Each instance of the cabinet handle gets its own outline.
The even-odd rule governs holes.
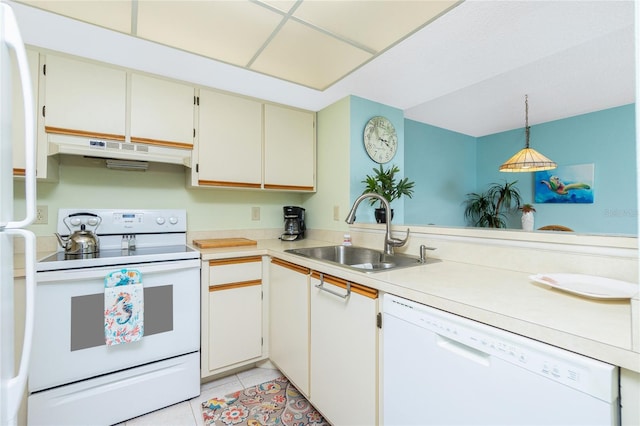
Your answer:
[[[321,290],[342,298],[345,299],[350,296],[351,292],[351,284],[348,280],[346,283],[346,294],[342,294],[324,287],[324,275],[323,273],[319,273],[320,278],[320,283],[315,285],[315,287]]]

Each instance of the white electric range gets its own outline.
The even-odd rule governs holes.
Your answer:
[[[200,343],[200,253],[186,244],[186,210],[60,209],[57,230],[64,238],[83,227],[98,235],[100,248],[97,253],[79,256],[65,254],[63,249],[39,261],[36,267],[36,290],[34,339],[29,383],[28,424],[114,424],[199,395],[200,389],[199,353]],[[135,307],[141,312],[143,333],[137,341],[106,345],[108,297],[105,282],[114,274],[131,271],[139,276],[143,296]]]

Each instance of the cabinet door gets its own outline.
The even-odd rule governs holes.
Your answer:
[[[260,188],[262,179],[262,103],[237,96],[232,96],[201,89],[199,106],[198,165],[198,185]]]
[[[203,340],[202,347],[206,346],[206,351],[203,355],[203,377],[213,374],[216,370],[261,357],[262,352],[262,260],[260,256],[242,258],[215,260],[209,262],[209,277],[208,294],[202,315],[207,324],[203,332]]]
[[[268,189],[286,189],[302,191],[315,191],[315,113],[266,104],[265,109],[264,138],[265,151],[264,162],[264,187]]]
[[[301,393],[309,398],[309,281],[308,277],[309,269],[277,259],[272,259],[269,271],[270,299],[269,313],[270,317],[269,341],[270,359],[289,379]]]
[[[377,291],[351,283],[351,292],[345,299],[316,287],[321,283],[319,273],[313,272],[311,280],[311,402],[333,425],[377,425],[378,345],[376,320],[377,310]],[[347,294],[347,281],[326,275],[322,279],[322,288],[344,295]]]
[[[25,141],[24,114],[24,109],[23,96],[16,62],[12,60],[12,114],[11,121],[12,125],[13,157],[13,172],[14,176],[24,176],[26,166],[25,151],[24,147]],[[38,84],[39,54],[31,50],[27,50],[27,60],[29,64],[29,71],[33,94],[32,92],[34,121],[34,138],[37,134],[35,126],[35,121],[37,106]]]
[[[125,140],[126,92],[126,72],[121,70],[52,55],[46,55],[45,114],[45,130],[50,133],[72,134],[99,137],[104,139]]]
[[[131,79],[131,141],[179,148],[192,149],[193,145],[194,119],[194,88],[183,84],[137,74],[132,74]]]

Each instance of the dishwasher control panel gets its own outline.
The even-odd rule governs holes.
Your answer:
[[[617,367],[544,343],[447,312],[392,295],[385,294],[383,300],[383,315],[391,315],[422,328],[430,330],[437,335],[437,344],[450,351],[474,360],[479,363],[489,365],[492,357],[498,358],[547,378],[592,395],[607,402],[612,402],[618,396],[606,390],[616,386],[610,382],[617,379]]]

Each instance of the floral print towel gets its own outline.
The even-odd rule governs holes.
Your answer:
[[[142,284],[141,273],[137,270],[123,269],[109,273],[105,278],[104,313],[105,343],[109,346],[137,341],[142,338],[144,331],[144,290]]]

